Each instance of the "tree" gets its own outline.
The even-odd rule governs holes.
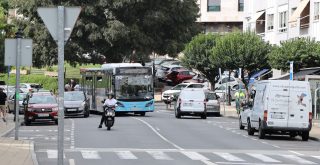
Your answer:
[[[270,68],[267,62],[267,55],[270,51],[271,47],[268,43],[264,42],[259,36],[254,33],[250,32],[244,32],[234,31],[236,32],[229,33],[222,37],[221,39],[217,40],[216,46],[212,50],[214,55],[220,57],[224,57],[224,60],[220,61],[221,65],[224,69],[235,70],[242,68],[242,80],[244,80],[244,71],[248,72],[248,77],[250,77],[255,71],[266,68]],[[244,81],[244,82],[246,88],[247,90],[249,81]]]
[[[219,73],[220,61],[224,58],[218,58],[218,56],[214,55],[212,51],[211,50],[215,47],[216,43],[216,41],[222,36],[218,34],[199,34],[193,38],[191,42],[186,45],[184,52],[184,56],[181,58],[183,65],[189,68],[193,68],[197,70],[203,74],[210,82],[212,85],[214,90],[216,79]]]
[[[27,19],[26,23],[23,27],[26,35],[34,40],[34,46],[35,66],[50,65],[57,62],[57,47],[38,15],[36,9],[42,6],[55,6],[59,5],[70,6],[82,6],[81,12],[70,39],[65,48],[65,59],[70,62],[87,62],[83,55],[88,53],[93,61],[95,57],[105,56],[107,62],[121,62],[124,57],[129,57],[134,50],[138,54],[148,55],[154,52],[158,54],[168,54],[175,57],[184,48],[184,44],[188,42],[193,36],[199,32],[198,24],[196,22],[199,9],[195,0],[181,1],[183,0],[115,0],[92,0],[88,1],[78,0],[69,0],[61,2],[56,0],[44,0],[40,1],[30,0],[14,0],[10,5],[19,8],[19,12],[23,14]]]
[[[317,67],[320,65],[320,43],[310,39],[311,38],[296,38],[294,39],[288,40],[281,43],[280,46],[275,46],[273,50],[269,53],[268,57],[268,61],[271,67],[277,69],[279,69],[287,71],[289,70],[289,62],[292,61],[294,62],[294,71],[298,71],[300,68]]]

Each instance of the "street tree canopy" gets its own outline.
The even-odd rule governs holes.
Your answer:
[[[196,22],[199,9],[195,0],[182,1],[178,0],[116,0],[112,1],[108,0],[92,0],[88,1],[78,0],[61,1],[63,6],[82,6],[81,13],[65,49],[65,59],[72,63],[78,62],[82,63],[87,62],[97,62],[101,63],[101,55],[105,56],[107,62],[120,62],[125,58],[133,58],[132,53],[148,55],[154,52],[161,55],[168,54],[174,57],[184,49],[184,44],[188,42],[193,36],[199,32],[199,28]],[[52,65],[57,62],[57,47],[36,11],[38,7],[52,7],[61,5],[60,1],[54,0],[43,0],[39,1],[31,0],[15,0],[10,3],[11,6],[19,8],[19,13],[21,13],[26,17],[25,25],[21,24],[18,26],[23,26],[26,37],[32,38],[34,42],[34,66]],[[89,56],[82,56],[87,53]]]
[[[193,68],[197,70],[203,74],[210,82],[213,86],[215,84],[216,76],[218,76],[219,72],[220,62],[219,64],[220,59],[215,58],[213,59],[214,56],[212,51],[211,51],[216,44],[216,40],[222,35],[216,34],[200,34],[196,36],[195,36],[190,43],[186,45],[186,47],[184,51],[184,55],[181,59],[183,65],[189,68]]]
[[[289,69],[289,62],[292,61],[294,62],[294,71],[298,71],[301,68],[316,67],[320,66],[320,43],[315,41],[308,38],[295,38],[297,39],[293,39],[285,41],[280,44],[280,46],[275,46],[273,50],[268,55],[269,59],[268,61],[272,68],[279,69],[286,71],[290,70]]]
[[[267,55],[272,47],[268,43],[264,42],[259,36],[254,33],[248,32],[244,32],[234,31],[236,32],[229,33],[217,40],[216,46],[212,50],[214,55],[218,57],[224,57],[224,60],[220,60],[221,65],[224,69],[235,70],[242,68],[242,72],[247,71],[249,78],[255,71],[266,68],[269,68],[267,61]],[[248,81],[244,81],[246,87],[247,89]],[[244,74],[242,73],[242,80],[244,80]]]

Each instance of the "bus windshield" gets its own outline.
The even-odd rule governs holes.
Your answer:
[[[124,76],[116,76],[116,81],[115,85],[116,91],[116,99],[125,100],[144,100],[153,99],[153,87],[150,85],[154,84],[152,82],[152,76],[150,75],[126,75]]]

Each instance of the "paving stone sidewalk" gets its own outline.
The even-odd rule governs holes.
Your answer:
[[[38,165],[34,151],[34,146],[32,141],[22,140],[15,140],[4,136],[14,129],[15,125],[13,121],[13,115],[9,114],[7,118],[7,122],[4,122],[1,117],[0,122],[0,160],[1,160],[0,164],[7,165]]]

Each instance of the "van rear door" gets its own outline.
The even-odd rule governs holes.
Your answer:
[[[311,108],[311,96],[309,83],[301,81],[302,82],[295,81],[291,81],[290,84],[290,96],[288,122],[288,127],[299,128],[308,128],[309,124],[309,113]]]
[[[289,104],[289,81],[274,81],[276,82],[271,82],[269,85],[268,96],[267,101],[268,99],[268,104],[267,108],[268,112],[268,117],[267,122],[268,126],[273,127],[287,127]]]

